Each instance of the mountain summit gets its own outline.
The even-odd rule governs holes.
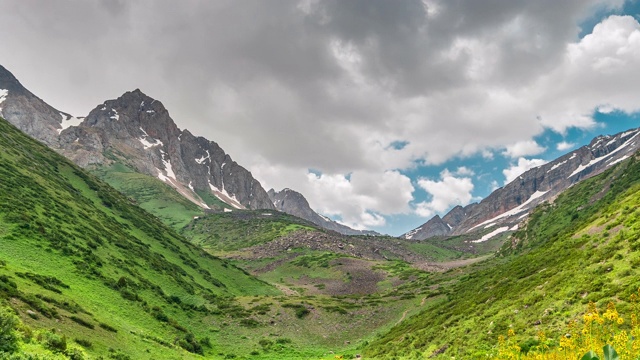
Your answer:
[[[61,112],[49,105],[29,91],[20,83],[14,75],[0,64],[0,115],[19,129],[51,147],[56,147],[59,132],[64,128],[71,125],[77,125],[79,120],[66,113]]]
[[[505,186],[496,190],[479,203],[474,203],[464,207],[458,206],[454,208],[441,219],[438,215],[416,229],[406,232],[402,237],[413,240],[423,240],[434,236],[459,235],[493,229],[493,235],[517,228],[517,224],[539,203],[555,198],[558,194],[580,181],[601,173],[613,165],[630,157],[640,148],[640,127],[613,135],[605,135],[594,138],[589,145],[584,146],[548,163],[529,170]],[[489,239],[483,236],[478,242]]]
[[[304,196],[300,193],[290,189],[286,188],[281,191],[277,192],[273,189],[268,190],[268,195],[277,210],[290,214],[309,221],[325,229],[332,230],[344,235],[381,235],[375,231],[363,230],[357,230],[339,223],[319,214],[312,209]]]
[[[163,104],[137,89],[126,93],[114,100],[108,100],[94,108],[79,126],[67,129],[60,134],[60,146],[64,154],[82,166],[99,165],[108,165],[115,162],[124,164],[144,174],[156,177],[173,187],[184,196],[206,209],[215,204],[207,199],[212,196],[236,209],[273,209],[273,205],[265,191],[251,173],[231,159],[218,144],[201,137],[196,137],[187,130],[180,130],[170,116]]]
[[[162,103],[148,96],[138,89],[126,93],[114,100],[108,100],[94,108],[86,118],[76,118],[52,107],[26,89],[6,68],[0,66],[0,115],[24,132],[64,155],[82,167],[107,166],[119,163],[143,174],[158,178],[175,189],[186,198],[206,209],[275,209],[266,192],[249,171],[239,165],[214,142],[179,129]]]

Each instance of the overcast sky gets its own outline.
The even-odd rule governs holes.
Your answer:
[[[400,1],[232,0],[226,1],[152,0],[0,0],[0,63],[12,71],[27,88],[58,109],[81,117],[102,102],[136,88],[163,102],[179,127],[219,143],[234,159],[251,171],[267,189],[288,187],[303,193],[316,210],[354,227],[369,228],[398,235],[459,204],[474,202],[524,171],[587,142],[594,135],[638,125],[640,102],[640,30],[637,1],[609,0],[430,0]]]

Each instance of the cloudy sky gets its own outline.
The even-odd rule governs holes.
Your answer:
[[[524,171],[587,143],[594,136],[640,126],[640,1],[606,0],[340,0],[201,0],[0,0],[0,63],[15,74],[27,88],[58,109],[80,117],[105,100],[136,88],[163,102],[179,127],[218,142],[235,160],[252,171],[267,189],[288,187],[303,193],[316,210],[353,227],[373,229],[398,236],[456,205],[477,201]]]

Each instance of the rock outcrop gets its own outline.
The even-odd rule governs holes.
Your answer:
[[[93,109],[80,125],[62,131],[59,144],[63,154],[82,166],[89,166],[93,164],[107,165],[115,161],[124,163],[141,173],[156,177],[175,188],[184,196],[206,208],[214,205],[204,194],[209,194],[236,209],[270,209],[274,208],[266,192],[250,172],[239,165],[215,142],[193,135],[187,130],[180,130],[173,121],[163,104],[136,89],[114,100],[109,100]]]

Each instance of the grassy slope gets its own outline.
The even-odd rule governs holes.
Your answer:
[[[514,234],[513,243],[508,242],[501,252],[501,256],[469,268],[451,271],[438,280],[442,285],[438,291],[446,296],[445,300],[404,322],[370,344],[364,353],[374,358],[419,358],[432,355],[438,350],[442,350],[441,358],[476,358],[496,353],[497,335],[506,335],[508,328],[515,330],[517,340],[521,342],[535,338],[536,332],[543,329],[550,338],[558,339],[566,331],[565,322],[578,316],[585,308],[585,303],[592,301],[601,305],[611,300],[618,301],[618,309],[624,309],[631,293],[635,291],[640,283],[640,273],[636,270],[640,262],[640,178],[640,161],[633,159],[567,190],[553,204],[539,207],[530,218],[526,227]]]
[[[237,250],[271,241],[297,230],[307,229],[320,231],[317,226],[299,218],[283,213],[275,211],[245,211],[235,210],[231,212],[212,214],[194,220],[187,226],[181,230],[182,234],[193,242],[213,252],[221,252]]]
[[[106,354],[109,348],[119,349],[135,358],[190,358],[190,354],[174,344],[176,339],[186,338],[192,333],[196,338],[211,337],[213,344],[210,353],[217,350],[216,336],[209,331],[211,325],[225,321],[229,309],[235,306],[228,296],[277,294],[277,290],[247,275],[230,264],[209,255],[180,236],[116,191],[34,140],[30,139],[5,121],[0,119],[0,276],[0,299],[17,310],[25,323],[34,329],[54,327],[71,339],[80,338],[91,342],[90,354]],[[118,331],[112,332],[100,327],[99,323],[104,323]],[[93,326],[82,325],[71,317],[76,317]]]
[[[203,211],[201,208],[185,198],[172,188],[158,179],[145,175],[136,172],[127,166],[120,163],[115,163],[109,166],[103,166],[92,169],[91,172],[110,185],[127,196],[135,200],[138,205],[159,218],[166,224],[170,226],[174,229],[179,229],[183,227],[192,220],[194,216],[203,216]]]

